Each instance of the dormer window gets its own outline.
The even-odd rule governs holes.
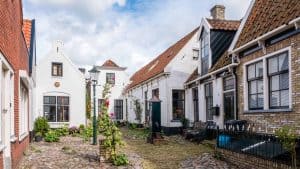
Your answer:
[[[199,56],[199,49],[193,49],[193,60],[198,60]]]
[[[208,73],[209,63],[209,46],[208,33],[205,31],[203,31],[201,38],[201,47],[200,45],[201,49],[201,74],[203,75]]]
[[[59,77],[63,76],[63,65],[64,64],[55,62],[53,63],[52,64],[52,76],[61,76]]]

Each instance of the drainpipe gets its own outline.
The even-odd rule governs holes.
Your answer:
[[[238,108],[237,103],[238,97],[237,82],[237,78],[236,69],[234,66],[233,71],[232,73],[234,77],[234,82],[235,80],[234,85],[235,85],[234,88],[235,86],[234,93],[235,91],[234,96],[235,94],[234,103],[235,111],[234,109],[235,113],[235,120],[239,119],[238,118]]]

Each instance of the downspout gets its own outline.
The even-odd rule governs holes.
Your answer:
[[[235,109],[234,108],[235,114],[235,120],[239,119],[238,118],[238,103],[237,105],[238,101],[238,88],[237,77],[238,77],[236,73],[236,67],[233,67],[232,72],[232,73],[234,77],[234,93],[235,91],[234,95],[235,95],[234,101],[234,105]],[[232,63],[237,63],[239,66],[240,61],[238,56],[237,55],[233,55],[232,59]]]

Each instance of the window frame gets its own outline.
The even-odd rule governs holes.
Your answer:
[[[200,55],[201,61],[201,75],[203,75],[207,74],[210,66],[209,59],[210,61],[210,52],[209,35],[211,33],[207,32],[209,31],[203,30],[201,34],[200,41],[200,48],[199,53],[201,53],[201,57]],[[204,63],[203,64],[204,57],[207,64],[207,70],[205,69],[204,71],[204,65],[203,67]],[[208,51],[207,56],[204,56],[206,46]]]
[[[123,111],[124,113],[123,108],[123,104],[124,104],[122,99],[115,99],[114,102],[114,107],[115,119],[118,120],[123,120]],[[117,110],[120,110],[120,112],[117,112]],[[119,102],[120,104],[117,103]],[[120,115],[120,119],[119,117]]]
[[[63,63],[59,62],[52,62],[51,67],[51,75],[54,77],[63,77]],[[57,66],[57,74],[54,74],[54,66]],[[61,67],[61,74],[59,74],[59,72],[58,68]]]
[[[280,85],[278,86],[278,90],[272,90],[272,82],[271,78],[277,76],[279,76],[279,85],[281,81],[280,80],[281,76],[280,75],[286,74],[288,75],[288,79],[290,79],[290,77],[289,72],[290,72],[289,68],[290,63],[289,62],[289,56],[287,51],[285,51],[267,58],[267,73],[269,88],[268,92],[269,96],[269,108],[272,109],[288,109],[289,107],[289,105],[287,106],[273,106],[271,105],[271,101],[272,93],[277,92],[279,92],[279,99],[280,105],[281,105],[281,91],[289,91],[290,89],[289,83],[287,88],[280,89]],[[288,60],[288,65],[287,69],[283,70],[280,70],[279,66],[279,58],[282,54],[286,54],[286,56]],[[278,71],[277,72],[269,73],[269,60],[273,58],[277,58],[277,67]]]
[[[106,75],[106,83],[108,84],[115,85],[116,81],[116,74],[115,73],[107,72]],[[113,75],[112,77],[109,75]],[[113,81],[111,78],[113,77]]]
[[[176,121],[176,120],[180,120],[180,119],[185,117],[185,90],[183,89],[172,89],[172,119]],[[174,110],[175,106],[174,108],[174,102],[183,102],[182,105],[183,106],[182,109],[183,113],[181,118],[175,118],[174,115],[175,108]],[[184,92],[179,94],[183,94],[183,99],[174,99],[174,92]]]
[[[210,116],[212,117],[210,120],[208,115],[213,112],[212,111],[212,110],[214,106],[212,106],[214,105],[213,102],[213,82],[209,82],[209,83],[204,84],[204,92],[205,106],[206,120],[208,121],[212,121],[213,119],[213,115]],[[209,93],[212,95],[207,95],[206,86],[209,86],[209,90],[210,88],[211,90]],[[212,105],[210,108],[208,108],[208,101],[211,101],[211,105]]]
[[[257,74],[257,66],[260,62],[262,65],[263,71],[264,73],[264,62],[262,60],[250,64],[246,66],[247,73],[246,71],[247,76],[248,94],[248,109],[251,110],[262,110],[264,108],[264,104],[260,108],[258,105],[258,96],[260,95],[264,96],[264,91],[265,89],[262,90],[262,92],[258,92],[258,82],[261,81],[262,81],[262,85],[264,82],[264,74],[261,75],[263,76],[256,76]],[[250,79],[249,80],[249,75],[248,68],[253,65],[254,65],[254,71],[255,77]],[[256,101],[256,107],[252,108],[250,107],[251,105],[250,103],[251,99],[249,98],[254,95],[255,95],[257,100]],[[252,94],[254,93],[251,94],[251,87],[250,87],[252,82],[255,82],[256,88],[256,93]],[[265,100],[264,98],[263,96],[263,100],[264,100]],[[263,103],[265,102],[263,101]]]
[[[70,121],[70,96],[58,95],[44,95],[43,98],[43,117],[45,117],[46,119],[45,112],[45,106],[55,106],[55,121],[50,120],[52,121],[50,121],[47,117],[48,122],[51,123],[69,123]],[[64,121],[58,121],[58,107],[68,107],[68,119]],[[59,104],[58,102],[58,98],[60,97],[64,97],[68,98],[68,104]],[[55,103],[45,103],[45,98],[47,97],[54,97],[55,99]]]
[[[200,120],[199,113],[199,91],[198,87],[194,87],[193,89],[192,87],[192,96],[193,106],[194,122],[198,122]],[[195,116],[196,117],[198,118],[196,120]],[[196,114],[197,112],[197,116],[194,115],[196,115]]]
[[[243,95],[244,105],[243,112],[244,114],[263,113],[268,113],[287,112],[291,112],[293,108],[293,104],[292,87],[293,80],[291,72],[292,65],[291,58],[292,60],[291,51],[291,46],[289,46],[278,50],[261,56],[255,59],[249,61],[243,64]],[[284,52],[287,52],[288,60],[289,80],[288,78],[289,83],[289,87],[288,96],[289,99],[288,108],[280,109],[282,108],[271,109],[269,103],[269,89],[268,68],[268,64],[267,59]],[[263,68],[264,66],[263,74],[264,96],[263,94],[264,99],[263,108],[262,110],[250,110],[248,104],[248,100],[249,100],[248,96],[248,92],[247,71],[247,66],[258,61],[263,61]]]

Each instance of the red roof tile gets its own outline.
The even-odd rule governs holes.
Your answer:
[[[237,30],[240,24],[240,21],[236,20],[227,20],[213,19],[209,19],[207,18],[208,23],[211,25],[212,29],[221,30]]]
[[[164,72],[164,69],[168,64],[178,53],[186,44],[193,36],[198,30],[199,29],[198,27],[195,29],[180,40],[174,44],[166,50],[156,58],[136,72],[130,79],[132,81],[128,88],[129,89],[159,74]]]
[[[300,0],[256,0],[245,23],[245,25],[239,37],[235,47],[237,48],[267,33],[285,24],[287,24],[292,20],[296,18],[300,17]]]
[[[101,67],[114,67],[119,68],[119,67],[116,63],[109,59],[108,61],[107,59]]]
[[[29,49],[30,47],[31,35],[32,25],[32,21],[27,19],[25,19],[24,18],[23,23],[22,29],[26,43],[27,48]]]

